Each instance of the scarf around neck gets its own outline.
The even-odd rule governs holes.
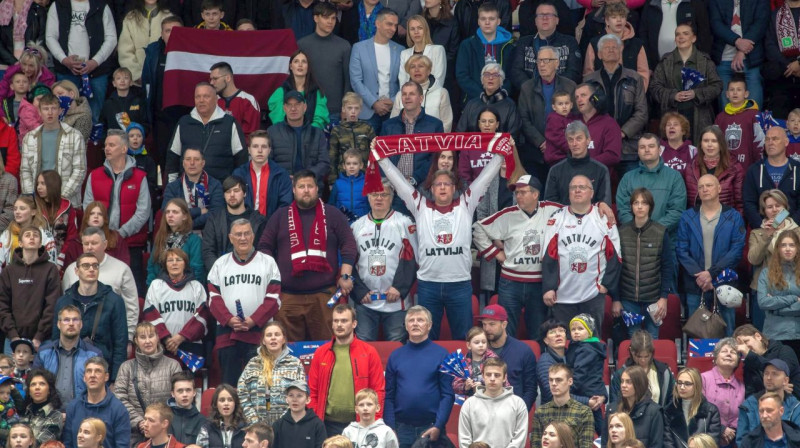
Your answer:
[[[779,47],[782,55],[788,58],[793,59],[800,56],[800,42],[798,39],[798,27],[800,27],[800,23],[795,23],[791,8],[785,3],[778,10],[776,14],[776,32]]]
[[[379,160],[397,155],[421,153],[432,153],[446,151],[455,151],[468,150],[500,154],[505,157],[507,177],[510,178],[515,169],[515,165],[510,134],[506,133],[458,133],[454,132],[445,134],[436,133],[424,134],[383,136],[374,138],[375,144],[371,150],[364,183],[363,192],[364,196],[374,192],[382,192],[383,188],[377,164]]]
[[[307,271],[322,272],[328,272],[333,271],[327,259],[327,218],[324,204],[320,198],[315,207],[315,215],[310,234],[308,247],[306,246],[303,236],[303,226],[296,200],[291,203],[288,212],[288,222],[292,270],[292,276],[298,276]]]
[[[206,208],[210,203],[210,196],[208,175],[204,170],[198,182],[194,183],[193,187],[188,186],[190,181],[185,173],[181,176],[182,180],[183,188],[185,199],[190,207],[195,207]]]
[[[377,14],[383,7],[382,3],[378,2],[370,14],[369,18],[366,17],[366,11],[363,1],[358,4],[359,22],[359,41],[367,40],[375,35],[376,31],[376,25],[375,25]]]

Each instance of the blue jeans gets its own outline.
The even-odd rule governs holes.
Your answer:
[[[754,100],[758,105],[760,110],[763,110],[763,88],[762,83],[763,79],[760,72],[760,67],[748,68],[745,63],[745,69],[744,73],[749,93],[748,98]],[[724,61],[716,68],[719,76],[723,82],[723,90],[720,99],[720,106],[724,109],[725,105],[729,102],[725,94],[729,82],[734,72],[731,68],[731,61]]]
[[[375,311],[360,303],[355,303],[358,324],[355,331],[358,338],[364,341],[377,341],[380,327],[382,324],[383,328],[384,339],[390,341],[403,341],[407,338],[404,322],[406,311],[386,312]]]
[[[432,427],[433,424],[426,425],[417,427],[399,422],[396,422],[396,433],[400,448],[410,448],[419,437],[423,433]],[[439,437],[446,437],[446,434],[443,430]]]
[[[731,337],[735,328],[735,309],[727,307],[719,303],[719,313],[727,324],[726,331],[726,336]],[[700,295],[692,293],[687,293],[687,299],[688,311],[687,318],[692,316],[699,306],[700,302]],[[706,308],[710,310],[713,309],[713,292],[707,292],[704,294],[705,304]]]
[[[418,304],[423,306],[431,312],[433,321],[429,337],[433,340],[439,340],[441,324],[445,310],[448,320],[453,340],[464,340],[469,329],[473,325],[472,306],[472,286],[469,280],[458,282],[437,282],[418,280]]]
[[[108,85],[108,74],[94,77],[90,77],[90,84],[93,94],[92,98],[88,98],[89,105],[92,112],[92,119],[93,123],[99,122],[100,115],[106,97],[106,93]],[[59,80],[71,80],[80,89],[82,82],[81,77],[76,75],[59,73],[56,78]]]
[[[653,339],[658,339],[659,331],[659,327],[655,325],[647,309],[650,304],[637,302],[626,300],[620,300],[624,310],[631,313],[635,313],[643,315],[645,319],[643,323],[645,330],[652,335]],[[629,337],[632,337],[633,333],[641,327],[639,326],[627,327]]]
[[[517,326],[524,307],[525,324],[527,332],[527,340],[539,340],[539,328],[549,312],[548,308],[543,302],[542,283],[534,283],[514,281],[501,277],[499,281],[498,292],[498,303],[506,309],[508,317],[507,333],[513,337],[517,337]]]

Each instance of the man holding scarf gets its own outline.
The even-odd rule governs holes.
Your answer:
[[[286,338],[290,341],[328,340],[332,338],[332,311],[326,304],[339,288],[345,297],[353,289],[352,272],[358,253],[354,237],[346,217],[336,208],[321,201],[315,173],[309,170],[296,171],[292,179],[294,200],[290,205],[279,209],[269,218],[257,248],[273,257],[277,261],[282,280],[281,309],[274,318],[286,327]]]
[[[796,104],[800,104],[800,24],[797,20],[800,16],[800,0],[786,0],[782,6],[772,11],[771,18],[764,42],[766,56],[763,69],[763,75],[769,86],[769,96],[766,106],[762,110],[770,109],[775,117],[786,117]]]
[[[193,222],[193,229],[200,230],[204,228],[209,212],[223,208],[225,204],[221,182],[207,174],[205,170],[205,160],[202,150],[191,148],[187,148],[183,155],[183,174],[168,184],[164,192],[162,210],[172,198],[182,198],[187,202]]]
[[[418,304],[430,310],[433,317],[430,335],[433,340],[438,339],[442,319],[445,307],[454,340],[462,340],[473,323],[471,300],[472,295],[471,274],[472,259],[470,249],[472,241],[472,218],[479,202],[490,182],[499,172],[504,156],[489,148],[498,139],[497,135],[491,135],[489,144],[482,142],[487,137],[480,134],[448,134],[450,139],[437,136],[422,149],[429,150],[450,150],[471,149],[495,152],[491,160],[467,190],[458,198],[454,198],[456,181],[455,174],[450,171],[437,171],[431,189],[433,201],[428,200],[415,189],[395,165],[386,157],[379,160],[379,165],[415,219],[417,225],[418,249],[416,256],[419,267],[417,274],[418,282]],[[383,141],[378,145],[374,140],[371,146],[373,157],[383,151],[406,147],[409,143],[400,138],[398,143],[393,145]],[[503,151],[505,155],[510,155],[512,150],[506,146]],[[513,139],[508,139],[512,149],[514,145]],[[440,145],[438,149],[432,148],[436,144]]]

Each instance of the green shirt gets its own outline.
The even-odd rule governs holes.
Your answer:
[[[344,423],[355,421],[355,406],[354,399],[355,395],[352,364],[350,358],[350,344],[344,345],[334,344],[333,349],[336,361],[332,371],[327,399],[325,415],[325,419],[335,422]]]

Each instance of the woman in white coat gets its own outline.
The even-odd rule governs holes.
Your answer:
[[[444,132],[451,132],[453,123],[453,114],[448,91],[437,84],[435,76],[430,73],[433,67],[431,60],[427,56],[418,54],[413,54],[405,63],[402,67],[411,76],[410,80],[417,82],[422,87],[423,93],[423,107],[427,115],[440,119],[443,123]],[[397,117],[403,108],[401,94],[400,90],[396,95],[391,113],[391,117]],[[407,81],[401,81],[401,86]]]
[[[413,15],[407,21],[407,30],[406,41],[409,48],[402,51],[400,58],[400,70],[398,75],[399,85],[402,85],[410,79],[410,73],[405,67],[407,62],[412,55],[423,55],[428,57],[432,63],[431,73],[435,77],[434,84],[440,88],[444,86],[447,68],[447,60],[445,49],[442,45],[433,44],[430,29],[428,23],[424,17],[420,15]]]

